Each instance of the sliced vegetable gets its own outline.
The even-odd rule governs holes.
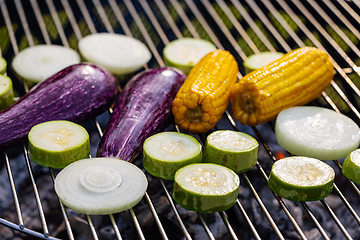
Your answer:
[[[245,73],[246,74],[250,73],[250,72],[258,69],[282,57],[284,54],[280,52],[259,52],[261,53],[257,53],[250,56],[243,62]]]
[[[335,176],[334,170],[327,164],[317,159],[300,156],[296,157],[290,157],[284,158],[275,162],[272,167],[268,183],[271,190],[284,198],[294,201],[302,202],[319,200],[324,198],[329,195],[332,190]]]
[[[240,132],[228,130],[219,130],[213,132],[207,137],[204,149],[203,162],[216,163],[227,167],[231,169],[237,173],[241,173],[247,171],[253,167],[254,167],[257,161],[258,151],[258,142],[251,136],[247,134]]]
[[[7,70],[7,62],[5,58],[1,57],[0,58],[0,74],[5,74]]]
[[[54,187],[57,195],[64,205],[77,212],[87,214],[97,214],[101,215],[117,213],[132,208],[140,202],[144,195],[148,185],[147,179],[144,173],[134,164],[114,158],[90,158],[77,161],[70,164],[59,172],[55,179]]]
[[[157,133],[164,131],[171,123],[173,118],[171,115],[171,108],[173,100],[180,87],[183,83],[186,76],[178,70],[170,67],[162,67],[141,72],[134,76],[127,84],[119,94],[116,102],[113,108],[113,112],[99,144],[97,155],[103,157],[116,157],[128,161],[134,160],[141,150],[144,142],[147,138]]]
[[[26,48],[18,53],[14,58],[12,62],[12,67],[17,74],[21,77],[31,82],[38,82],[42,81],[46,79],[52,75],[71,65],[76,64],[80,62],[80,55],[74,50],[70,48],[58,45],[45,45],[41,44]]]
[[[354,182],[358,184],[360,184],[360,149],[355,149],[357,150],[352,151],[345,159],[342,166],[342,172],[344,175],[346,177]]]
[[[203,39],[187,38],[182,38],[170,42],[163,50],[163,54],[166,62],[166,65],[174,67],[179,69],[186,74],[188,74],[195,64],[203,57],[210,52],[216,50],[216,46],[212,43],[208,41]]]
[[[14,97],[13,86],[12,81],[8,76],[0,75],[0,111],[11,105],[14,101]]]
[[[350,152],[356,149],[360,143],[360,129],[354,121],[348,117],[342,114],[326,108],[311,106],[303,106],[301,107],[295,107],[284,110],[277,116],[275,127],[275,134],[277,142],[286,150],[293,154],[298,155],[316,158],[322,160],[332,160],[347,157]]]
[[[175,175],[174,181],[173,198],[179,205],[186,209],[198,212],[208,213],[221,211],[225,211],[235,204],[238,194],[240,180],[237,174],[233,171],[223,166],[210,163],[195,163],[183,167],[178,170]]]
[[[117,83],[115,78],[107,71],[92,64],[85,63],[81,63],[67,67],[44,81],[38,84],[13,104],[0,113],[0,130],[1,134],[0,143],[0,150],[4,150],[9,147],[27,140],[27,135],[32,127],[40,123],[53,120],[67,120],[72,122],[79,123],[92,118],[107,110],[117,93]]]
[[[41,166],[47,167],[58,168],[58,169],[63,168],[69,164],[78,160],[86,158],[90,156],[90,145],[89,136],[85,128],[69,121],[58,120],[56,121],[50,121],[38,124],[32,127],[28,135],[29,142],[28,149],[31,160]]]
[[[146,139],[143,145],[143,166],[151,175],[169,180],[173,180],[176,171],[180,168],[186,165],[202,161],[202,145],[193,137],[186,134],[175,132],[163,132],[154,135]]]
[[[99,33],[88,35],[81,39],[78,43],[79,50],[82,56],[88,61],[104,67],[114,75],[121,75],[131,73],[139,69],[151,59],[151,54],[145,44],[138,40],[132,37],[115,33],[107,33]]]
[[[329,86],[333,78],[334,72],[334,68],[328,55],[317,48],[311,47],[304,47],[289,52],[279,59],[248,74],[237,82],[234,86],[231,91],[232,112],[235,119],[244,125],[254,126],[275,119],[281,110],[291,107],[306,104],[320,96],[322,92]]]
[[[190,72],[181,88],[177,94],[172,107],[172,112],[175,117],[175,123],[179,125],[183,130],[193,133],[203,133],[214,127],[221,118],[229,103],[230,99],[230,90],[237,80],[238,66],[236,61],[230,52],[222,50],[216,50],[209,53],[198,62]]]

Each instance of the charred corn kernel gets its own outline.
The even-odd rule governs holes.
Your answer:
[[[172,111],[175,117],[175,123],[179,125],[183,130],[193,133],[203,133],[214,127],[225,111],[230,101],[230,90],[237,80],[238,65],[235,59],[230,52],[222,50],[216,50],[209,53],[205,56],[193,67],[184,83],[177,94],[174,100]]]
[[[242,78],[232,87],[231,94],[232,110],[234,118],[239,121],[244,125],[254,126],[274,119],[283,110],[290,107],[304,105],[320,96],[322,92],[330,85],[334,74],[334,68],[327,54],[316,48],[312,47],[302,47],[286,54],[281,58],[246,75]]]

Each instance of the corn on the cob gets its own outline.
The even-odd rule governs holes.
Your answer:
[[[304,105],[320,96],[322,92],[329,86],[333,78],[334,72],[334,68],[327,54],[314,47],[302,47],[285,54],[283,57],[246,75],[237,82],[233,87],[231,91],[232,112],[235,119],[239,121],[244,125],[254,126],[271,120],[275,119],[279,112],[287,108],[294,106]]]
[[[175,119],[175,123],[179,125],[183,130],[193,133],[203,133],[213,128],[220,119],[228,106],[230,99],[230,90],[237,80],[238,65],[235,59],[230,52],[218,49],[205,55],[193,68],[190,72],[184,83],[178,92],[174,100],[172,110]]]

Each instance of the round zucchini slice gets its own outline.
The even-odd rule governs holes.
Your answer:
[[[354,182],[358,184],[360,184],[360,149],[356,149],[349,154],[344,161],[342,167],[342,172],[344,175],[346,177]]]
[[[163,50],[163,53],[165,60],[166,65],[169,66],[174,67],[179,69],[186,74],[188,74],[194,65],[203,57],[208,53],[215,50],[216,46],[212,43],[208,41],[203,39],[187,38],[182,38],[170,42]]]
[[[284,198],[294,201],[302,202],[319,200],[324,198],[329,195],[332,190],[335,174],[334,170],[328,165],[318,159],[300,156],[295,157],[290,157],[284,158],[275,162],[272,167],[268,183],[271,190]]]
[[[7,62],[5,58],[1,57],[0,58],[0,74],[5,74],[7,70]]]
[[[151,175],[169,180],[173,180],[176,171],[180,168],[186,165],[202,161],[202,145],[193,137],[184,133],[172,132],[161,132],[146,139],[143,145],[143,166]]]
[[[8,76],[0,75],[0,111],[6,108],[11,105],[14,101],[14,97],[13,86],[12,81]]]
[[[247,171],[253,167],[254,167],[257,161],[258,151],[258,142],[251,136],[247,134],[240,132],[228,130],[219,130],[215,131],[208,136],[205,144],[203,158],[203,162],[216,163],[227,167],[231,169],[237,173],[241,173]]]
[[[255,70],[272,62],[282,57],[284,54],[280,52],[260,52],[262,53],[257,53],[250,56],[243,62],[245,73],[246,74],[250,73],[250,72]]]
[[[211,163],[195,163],[183,167],[178,170],[175,175],[174,181],[173,198],[179,205],[188,210],[206,213],[225,211],[234,205],[237,199],[240,180],[237,174],[230,169],[220,165]]]
[[[57,121],[50,121],[38,124],[33,127],[28,134],[29,144],[29,155],[32,161],[41,166],[54,168],[58,169],[63,168],[69,164],[80,159],[88,158],[90,155],[90,147],[89,136],[85,128],[75,123],[68,121],[59,120]]]
[[[55,179],[54,186],[57,195],[64,205],[71,209],[80,213],[89,214],[96,214],[101,215],[117,213],[131,208],[140,202],[144,195],[148,185],[148,181],[143,171],[134,164],[114,157],[100,157],[84,159],[71,163],[59,172]]]
[[[360,130],[356,123],[350,118],[345,115],[323,107],[307,106],[298,106],[289,108],[281,111],[277,117],[275,127],[275,134],[277,142],[286,150],[294,155],[310,157],[322,160],[333,160],[347,157],[353,150],[357,149],[360,143]]]

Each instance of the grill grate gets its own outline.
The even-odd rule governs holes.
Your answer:
[[[83,36],[99,32],[115,32],[135,37],[147,44],[154,57],[143,69],[164,66],[162,50],[165,45],[176,38],[188,37],[203,38],[214,42],[217,47],[231,51],[239,63],[241,77],[244,71],[241,64],[250,54],[265,51],[286,51],[307,45],[315,46],[329,53],[333,61],[336,73],[331,87],[312,103],[344,113],[360,124],[359,101],[359,48],[360,30],[359,1],[288,1],[216,0],[193,1],[189,0],[151,1],[140,0],[136,1],[95,0],[89,1],[18,0],[10,1],[0,0],[1,15],[0,20],[0,53],[9,61],[24,48],[41,43],[50,44],[59,44],[77,49],[77,43]],[[277,160],[277,152],[282,150],[274,141],[273,122],[250,128],[234,121],[228,110],[215,129],[232,129],[245,132],[256,137],[262,145],[256,167],[241,175],[241,186],[237,203],[229,211],[212,214],[196,214],[182,209],[171,198],[171,182],[149,176],[150,183],[148,191],[140,204],[124,213],[107,216],[88,216],[78,215],[57,202],[56,207],[61,216],[51,214],[48,200],[57,199],[53,190],[49,196],[43,192],[52,182],[57,172],[51,168],[49,173],[29,160],[26,146],[17,146],[3,153],[1,157],[4,163],[0,175],[6,190],[0,200],[0,222],[4,227],[0,227],[0,235],[10,235],[24,238],[35,237],[46,239],[74,239],[85,232],[90,235],[81,235],[86,240],[89,236],[95,239],[201,239],[205,236],[210,239],[262,239],[359,239],[359,228],[360,222],[358,200],[360,193],[358,186],[341,175],[341,159],[329,163],[337,172],[333,193],[326,199],[312,203],[293,203],[271,193],[266,184],[271,164]],[[84,124],[91,135],[92,155],[95,155],[97,145],[108,120],[111,110]],[[22,181],[31,186],[32,201],[41,226],[33,226],[29,214],[24,212],[29,206],[24,193],[25,187],[16,182]],[[16,92],[19,97],[29,90],[27,83],[18,78],[9,66],[7,74],[13,79]],[[13,209],[14,217],[5,216],[7,208]],[[42,175],[49,176],[45,185],[39,180]],[[49,224],[55,218],[61,218],[55,227]],[[196,136],[203,144],[206,136],[201,134]],[[152,225],[144,223],[150,215]],[[65,229],[65,236],[59,234],[60,229]],[[324,209],[325,214],[320,214],[318,209]],[[140,156],[135,163],[141,165]],[[15,230],[10,233],[3,229]],[[181,131],[173,126],[172,130]],[[25,171],[27,176],[19,174]],[[175,218],[177,223],[171,223]],[[77,221],[74,225],[74,216]]]

